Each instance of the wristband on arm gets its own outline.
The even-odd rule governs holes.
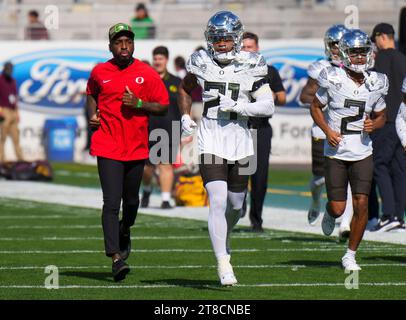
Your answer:
[[[135,107],[137,109],[142,108],[143,102],[142,100],[138,98],[138,99],[137,103]]]

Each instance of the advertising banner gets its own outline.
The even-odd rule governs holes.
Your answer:
[[[75,117],[77,122],[74,160],[81,161],[85,155],[83,151],[86,145],[87,130],[84,107],[86,83],[92,69],[97,64],[111,58],[107,42],[102,41],[42,42],[10,42],[0,42],[0,69],[5,61],[11,61],[14,65],[13,75],[17,82],[19,99],[21,144],[26,160],[43,159],[47,155],[44,143],[44,125],[46,120]],[[280,163],[310,163],[310,129],[312,121],[308,111],[299,107],[297,101],[301,90],[307,80],[306,70],[309,64],[323,56],[323,45],[321,40],[288,40],[268,41],[264,40],[260,42],[261,52],[269,63],[275,66],[280,72],[287,94],[287,105],[279,108],[271,121],[274,131],[273,148],[271,162]],[[137,59],[152,61],[152,49],[159,45],[167,46],[170,53],[169,71],[175,73],[172,60],[177,56],[183,56],[186,60],[198,46],[204,45],[204,42],[194,41],[168,41],[146,40],[136,42],[134,55]],[[6,144],[6,160],[14,160],[14,151],[9,138]]]

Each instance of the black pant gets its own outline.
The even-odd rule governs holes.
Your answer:
[[[394,123],[386,123],[384,127],[378,130],[371,136],[373,140],[374,172],[374,177],[378,186],[380,195],[382,200],[382,212],[383,210],[382,220],[397,218],[403,220],[406,198],[404,195],[406,188],[406,156],[403,148],[397,135]]]
[[[121,202],[123,199],[123,215],[122,219],[124,227],[129,227],[134,224],[137,214],[139,203],[139,190],[143,172],[145,160],[129,161],[127,162],[98,157],[97,161],[100,180],[102,188],[103,196],[102,225],[103,226],[105,249],[106,255],[110,257],[119,252],[119,214]]]
[[[266,196],[268,180],[269,158],[271,149],[272,127],[269,125],[260,126],[256,127],[257,131],[257,149],[256,153],[257,161],[257,170],[251,177],[250,209],[249,216],[252,227],[258,227],[262,226],[262,213],[265,196]]]
[[[371,185],[371,191],[368,200],[368,219],[370,220],[374,218],[379,219],[379,205],[377,192],[376,188],[376,183],[375,179],[373,179]]]

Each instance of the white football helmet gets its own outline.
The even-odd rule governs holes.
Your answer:
[[[339,43],[339,51],[342,62],[345,67],[349,69],[358,73],[363,73],[372,68],[374,64],[373,47],[370,38],[367,34],[362,31],[358,29],[353,29],[355,30],[351,30],[343,36]],[[354,55],[361,54],[366,55],[366,63],[361,65],[352,64],[350,57],[353,53]]]
[[[207,43],[207,48],[209,53],[213,58],[221,63],[228,63],[232,61],[241,50],[242,38],[243,33],[244,29],[242,24],[238,16],[233,13],[229,11],[220,11],[211,17],[208,22],[206,27],[205,36]],[[228,39],[232,39],[234,43],[233,49],[229,52],[219,53],[215,52],[213,44],[219,40],[224,38]]]
[[[341,24],[337,24],[332,26],[326,31],[324,36],[325,54],[328,60],[330,60],[332,64],[339,66],[341,62],[339,55],[334,55],[331,50],[332,45],[338,45],[339,40],[343,37],[343,35],[349,31],[349,29],[345,27],[345,26]]]

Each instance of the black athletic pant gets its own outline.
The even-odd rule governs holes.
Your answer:
[[[371,191],[368,200],[369,200],[368,205],[368,219],[370,220],[374,218],[379,219],[379,204],[377,192],[377,188],[375,179],[373,179],[372,182],[371,187]]]
[[[271,149],[272,127],[268,124],[255,127],[257,130],[257,170],[251,177],[250,209],[249,216],[252,227],[261,227],[263,222],[262,217],[262,211],[267,190],[269,163],[269,158]]]
[[[388,121],[384,127],[375,131],[371,136],[373,143],[374,173],[374,177],[376,181],[382,201],[382,208],[383,214],[381,220],[393,219],[396,217],[403,222],[404,211],[406,204],[406,198],[403,191],[406,190],[406,155],[398,137],[394,123]]]
[[[137,214],[139,203],[139,190],[143,172],[145,160],[130,161],[126,162],[99,157],[97,158],[99,175],[103,194],[102,224],[104,235],[105,251],[106,255],[110,257],[119,252],[119,214],[121,202],[123,200],[123,215],[122,219],[124,227],[130,227],[134,224]]]

